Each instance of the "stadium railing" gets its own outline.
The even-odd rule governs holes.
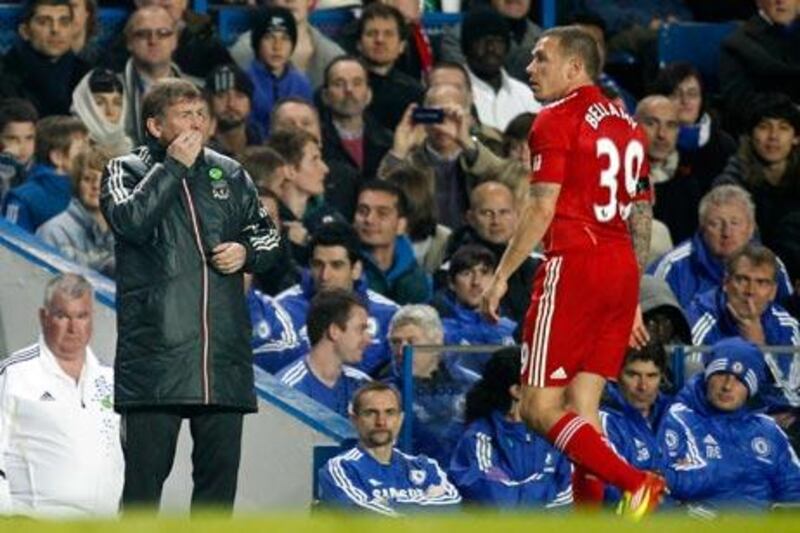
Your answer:
[[[452,357],[458,354],[487,354],[509,346],[495,345],[405,345],[403,349],[403,357],[400,377],[401,376],[403,407],[405,417],[399,440],[399,448],[408,453],[414,453],[413,447],[414,409],[415,390],[412,370],[414,355],[421,352],[426,353],[436,352],[442,353],[444,357]],[[711,346],[694,346],[674,344],[666,345],[670,372],[668,383],[672,392],[678,392],[685,384],[687,377],[701,369],[701,363],[700,356],[711,349]],[[773,354],[779,357],[800,356],[800,346],[778,346],[768,345],[760,347],[763,352]],[[799,388],[800,384],[780,383],[784,388],[792,385]],[[796,364],[800,365],[800,360]]]

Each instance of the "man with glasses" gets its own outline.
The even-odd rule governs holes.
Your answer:
[[[69,0],[30,0],[22,7],[22,17],[18,27],[20,38],[3,58],[0,69],[3,73],[3,79],[0,83],[0,95],[23,97],[28,99],[35,105],[40,117],[69,114],[73,89],[89,69],[89,65],[75,55],[70,49],[73,26],[73,13]]]
[[[128,100],[128,114],[125,118],[129,136],[138,144],[144,141],[144,127],[140,119],[143,96],[156,81],[172,77],[183,77],[183,74],[173,59],[177,46],[177,35],[175,22],[165,8],[156,6],[138,8],[129,18],[124,29],[127,47],[131,55],[125,66],[123,78],[125,96]]]
[[[202,80],[207,77],[211,70],[219,66],[233,63],[233,59],[217,34],[215,20],[209,14],[196,12],[189,8],[190,0],[134,0],[134,9],[156,6],[165,8],[175,24],[176,46],[173,56],[173,60],[185,74],[197,80]],[[111,43],[107,54],[102,61],[107,68],[118,71],[123,68],[130,52],[127,35],[123,34],[116,37]]]

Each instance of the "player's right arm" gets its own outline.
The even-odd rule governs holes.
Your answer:
[[[500,317],[497,310],[500,301],[507,289],[507,281],[529,255],[541,240],[552,222],[561,188],[561,184],[550,182],[534,182],[531,186],[529,198],[520,218],[521,222],[512,237],[495,272],[491,285],[484,294],[482,302],[482,312],[491,320],[498,321]]]

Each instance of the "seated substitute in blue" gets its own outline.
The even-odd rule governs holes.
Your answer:
[[[640,349],[629,349],[616,382],[608,382],[600,412],[600,418],[603,431],[615,451],[634,467],[641,470],[660,472],[665,464],[665,457],[656,436],[659,423],[671,402],[671,398],[659,390],[666,375],[666,354],[662,344],[652,342]],[[607,485],[605,489],[605,501],[612,503],[618,502],[622,496],[619,490],[615,487]]]
[[[469,425],[457,446],[448,471],[449,475],[467,503],[506,508],[557,508],[572,505],[572,466],[569,460],[540,436],[526,426],[520,415],[520,391],[519,376],[521,367],[519,348],[504,348],[495,353],[486,365],[483,377],[467,394],[466,416]]]
[[[721,508],[744,510],[766,510],[775,504],[800,502],[800,463],[785,434],[772,418],[752,410],[746,403],[758,395],[765,378],[763,355],[756,345],[738,336],[719,341],[706,356],[704,373],[696,375],[681,391],[663,419],[658,432],[658,439],[667,456],[667,466],[664,472],[672,499],[689,505],[694,514],[709,515]]]
[[[693,299],[698,295],[720,286],[724,278],[725,262],[736,252],[742,249],[748,242],[757,241],[755,233],[755,208],[751,195],[744,189],[736,185],[720,185],[710,190],[701,200],[698,210],[700,227],[692,238],[683,242],[648,267],[648,273],[664,280],[669,284],[682,309],[687,310]],[[777,301],[784,301],[793,291],[785,266],[779,261],[777,280]]]
[[[417,456],[404,453],[394,447],[403,419],[399,393],[392,386],[379,382],[370,382],[359,389],[354,396],[351,418],[359,437],[358,445],[329,460],[319,472],[319,498],[322,505],[338,508],[371,512],[394,517],[409,513],[448,509],[458,505],[461,500],[459,493],[436,461],[423,455]]]
[[[312,300],[307,325],[310,340],[312,345],[309,353],[276,375],[280,382],[303,393],[341,415],[347,418],[351,397],[359,386],[371,378],[351,366],[361,362],[364,350],[370,341],[368,317],[364,303],[350,292],[334,289],[319,294]]]
[[[248,292],[247,299],[253,326],[252,341],[256,364],[268,372],[276,373],[309,352],[309,342],[306,324],[310,303],[315,295],[333,289],[341,289],[351,291],[360,297],[365,304],[368,314],[368,325],[372,340],[364,352],[364,358],[355,366],[361,371],[373,375],[390,362],[390,351],[387,338],[389,322],[398,308],[397,304],[376,292],[368,289],[359,253],[360,243],[351,225],[339,222],[330,222],[322,225],[313,235],[309,245],[310,258],[309,269],[303,273],[301,282],[289,288],[272,299],[253,288]]]

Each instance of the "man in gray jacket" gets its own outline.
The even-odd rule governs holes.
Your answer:
[[[261,206],[251,180],[238,163],[203,146],[208,126],[208,108],[199,89],[185,80],[172,79],[156,82],[143,100],[141,120],[146,130],[146,143],[128,155],[110,161],[102,180],[101,207],[116,237],[118,330],[117,353],[115,364],[115,409],[122,414],[126,466],[123,505],[158,505],[163,484],[170,471],[182,419],[188,417],[193,439],[193,505],[232,506],[235,496],[241,444],[242,414],[256,410],[249,338],[251,329],[244,297],[243,271],[258,272],[268,269],[277,257],[279,234]]]

